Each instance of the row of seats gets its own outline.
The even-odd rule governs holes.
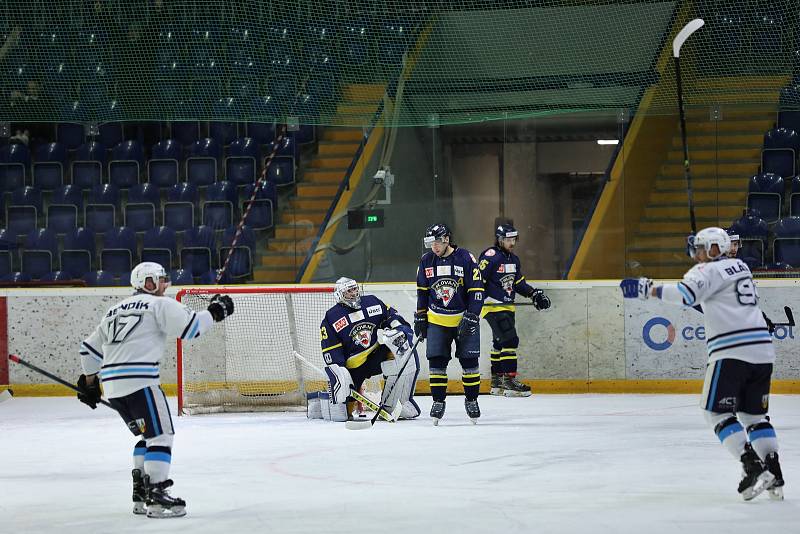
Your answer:
[[[782,216],[800,216],[800,176],[794,176],[791,180],[790,190],[786,192],[786,182],[783,177],[774,173],[760,173],[749,180],[748,188],[747,205],[748,210],[756,210],[765,221],[771,224],[777,222]],[[788,203],[786,200],[788,195]]]
[[[761,171],[764,173],[772,173],[782,176],[794,176],[797,172],[797,167],[798,155],[800,155],[800,137],[795,130],[782,127],[777,127],[770,130],[765,133],[761,158]]]
[[[252,273],[252,263],[256,245],[256,238],[253,229],[245,226],[240,230],[236,227],[230,227],[223,231],[218,243],[216,232],[208,226],[195,227],[186,231],[180,240],[173,229],[163,226],[146,231],[139,246],[135,232],[127,227],[112,228],[102,235],[101,247],[97,247],[95,232],[85,228],[78,228],[65,235],[61,247],[55,233],[48,229],[34,230],[26,237],[23,248],[17,249],[16,240],[4,229],[0,229],[0,244],[5,245],[5,250],[0,250],[0,276],[17,271],[24,273],[34,279],[39,279],[55,269],[63,271],[73,278],[80,278],[96,265],[102,270],[114,273],[128,272],[140,261],[154,261],[169,269],[178,265],[197,277],[217,266],[221,267],[227,262],[226,274],[233,279],[245,278]]]
[[[139,184],[127,190],[127,202],[121,204],[120,189],[110,184],[94,185],[84,203],[83,192],[75,186],[69,185],[56,189],[45,209],[41,191],[28,185],[14,191],[5,210],[6,227],[11,234],[22,235],[43,226],[61,234],[83,225],[94,232],[103,232],[122,223],[137,232],[144,232],[160,224],[178,231],[185,231],[200,222],[215,229],[230,227],[251,206],[245,222],[256,231],[272,228],[277,204],[277,191],[274,183],[266,182],[253,194],[258,184],[250,183],[240,188],[228,181],[209,184],[202,201],[198,187],[190,183],[175,184],[166,191],[165,202],[161,201],[161,191],[152,184]]]
[[[770,232],[769,226],[756,210],[751,210],[732,224],[731,230],[740,236],[741,244],[738,256],[753,269],[762,268],[768,263],[767,257],[769,247],[772,251],[772,264],[781,264],[795,268],[800,268],[800,216],[792,216],[779,219]]]
[[[88,286],[93,287],[130,286],[130,271],[117,274],[102,270],[87,272],[82,277],[76,278],[66,271],[52,271],[39,278],[37,282],[68,282],[82,279]],[[200,284],[205,285],[213,285],[217,283],[218,271],[211,270],[196,277],[189,271],[185,269],[175,269],[170,272],[170,278],[172,285],[176,286]],[[33,282],[34,280],[29,274],[18,271],[13,271],[0,276],[0,285],[13,285],[23,283]],[[227,283],[231,282],[230,278],[224,275],[219,283]]]
[[[267,179],[278,185],[291,185],[295,179],[295,163],[299,157],[298,146],[291,136],[267,144],[263,150],[256,140],[250,137],[240,138],[232,142],[223,157],[223,146],[209,137],[190,144],[187,151],[176,141],[169,139],[157,143],[151,147],[150,158],[146,159],[144,149],[139,141],[122,141],[111,150],[111,159],[107,160],[105,146],[95,141],[80,145],[73,160],[68,162],[66,146],[58,142],[37,146],[35,161],[31,162],[30,153],[26,145],[17,143],[0,147],[0,191],[11,191],[29,183],[45,191],[53,190],[65,184],[69,168],[72,185],[85,189],[104,182],[104,174],[109,184],[122,188],[134,187],[145,177],[147,182],[159,187],[169,187],[183,180],[199,186],[208,186],[220,180],[219,168],[225,180],[241,185],[255,182],[260,175],[265,158],[274,154],[267,169]]]

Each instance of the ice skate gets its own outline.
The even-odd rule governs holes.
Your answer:
[[[146,488],[143,476],[140,469],[132,469],[133,489],[132,499],[134,504],[133,509],[133,513],[137,515],[143,515],[147,513],[146,504]]]
[[[443,417],[445,410],[445,401],[434,401],[431,408],[430,415],[433,421],[434,426],[438,426],[439,421]]]
[[[527,397],[531,396],[531,388],[525,384],[518,381],[515,376],[505,375],[502,379],[501,384],[502,394],[507,397]]]
[[[170,496],[167,489],[173,485],[173,481],[169,479],[162,482],[154,484],[148,484],[147,509],[147,517],[154,518],[164,518],[181,517],[186,515],[185,501],[179,498]]]
[[[741,458],[743,469],[743,476],[738,488],[738,492],[742,495],[743,499],[747,501],[751,500],[757,496],[773,484],[775,477],[761,461],[751,446],[747,444]]]
[[[476,424],[478,419],[481,415],[477,399],[471,400],[465,399],[465,409],[468,416],[473,424]]]
[[[500,374],[492,374],[491,379],[491,384],[490,395],[503,396],[504,394],[502,383],[504,378],[504,376]]]
[[[775,477],[771,485],[767,489],[770,499],[777,500],[783,500],[783,490],[784,482],[777,452],[768,454],[764,462],[770,473]]]

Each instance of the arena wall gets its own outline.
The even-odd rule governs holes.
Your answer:
[[[519,376],[540,393],[609,392],[698,392],[705,372],[705,335],[702,316],[693,309],[685,310],[656,301],[623,300],[616,281],[569,282],[571,281],[537,282],[552,299],[552,309],[541,313],[530,306],[517,307],[517,325],[521,342],[519,352]],[[8,352],[17,355],[66,379],[75,380],[80,373],[78,344],[91,332],[106,308],[131,293],[127,288],[81,289],[11,289],[0,291],[0,302],[5,301],[8,325],[0,324],[0,347],[7,342]],[[774,392],[800,393],[800,349],[796,327],[779,327],[774,335],[777,354]],[[793,304],[800,280],[759,280],[762,309],[776,322],[786,322],[782,307]],[[7,371],[10,385],[17,395],[45,395],[68,394],[67,390],[20,365],[9,363],[7,369],[0,363],[0,378]],[[414,284],[370,284],[365,288],[395,307],[409,320],[413,317],[416,296]],[[491,332],[483,320],[481,330],[481,356],[482,391],[488,391]],[[169,343],[162,367],[162,379],[168,391],[174,391],[176,350],[174,343]],[[460,367],[452,361],[449,370],[453,391],[460,391]],[[423,358],[418,391],[427,392],[427,366]],[[322,318],[312,317],[310,321],[317,322]]]

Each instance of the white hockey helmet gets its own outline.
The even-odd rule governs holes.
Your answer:
[[[169,276],[165,270],[160,264],[153,262],[142,262],[135,267],[131,273],[131,285],[135,290],[150,293],[154,293],[158,290],[159,280],[163,278],[169,283]],[[149,291],[144,287],[148,278],[152,279],[155,285],[155,290]]]
[[[334,296],[337,302],[348,306],[355,309],[360,309],[361,305],[361,298],[359,285],[355,280],[345,277],[341,277],[336,282],[334,292]]]
[[[710,259],[715,259],[726,256],[730,250],[731,246],[731,239],[727,232],[721,228],[717,227],[709,227],[699,231],[694,238],[693,244],[695,249],[703,247]],[[711,256],[711,247],[716,244],[719,250],[719,256]]]

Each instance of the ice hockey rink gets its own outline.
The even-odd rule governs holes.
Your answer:
[[[433,427],[427,415],[431,397],[419,397],[424,413],[420,420],[379,424],[365,431],[346,430],[342,424],[307,420],[304,413],[218,414],[177,418],[172,477],[175,481],[173,494],[187,500],[188,516],[176,519],[151,519],[131,514],[130,454],[134,439],[113,411],[101,406],[93,412],[73,398],[16,398],[0,404],[0,511],[3,533],[84,532],[228,532],[323,533],[426,532],[615,533],[798,532],[800,510],[794,489],[800,464],[800,397],[775,395],[772,399],[772,420],[779,435],[786,486],[786,501],[770,501],[765,493],[747,504],[736,493],[740,469],[704,423],[694,395],[540,395],[523,400],[480,396],[483,418],[473,426],[464,415],[462,396],[450,396],[447,412],[439,427]]]

